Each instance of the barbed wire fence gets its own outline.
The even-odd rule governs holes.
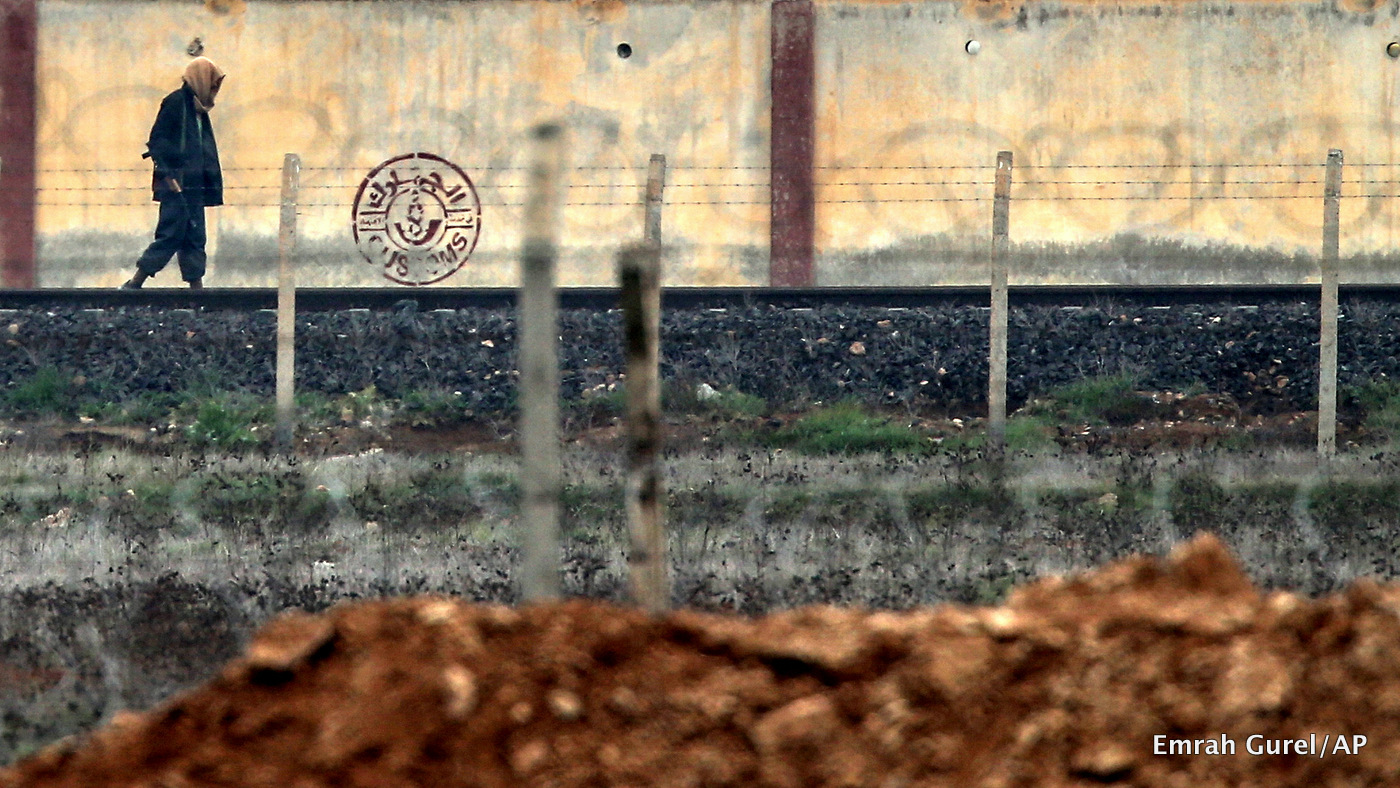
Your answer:
[[[1350,163],[1343,178],[1339,154],[1325,162],[1056,163],[1015,166],[1006,195],[997,191],[998,164],[831,164],[814,167],[812,184],[814,206],[863,205],[876,212],[883,205],[987,203],[1009,212],[1014,204],[1099,203],[1189,203],[1314,201],[1322,205],[1322,341],[1319,400],[1324,411],[1319,418],[1319,455],[1330,458],[1335,449],[1337,204],[1342,200],[1376,202],[1400,197],[1400,164],[1385,162]],[[148,168],[42,169],[34,203],[42,208],[151,210]],[[667,209],[772,205],[770,167],[683,164],[671,164],[662,202]],[[569,171],[565,209],[626,209],[611,225],[621,239],[634,239],[633,225],[640,227],[646,198],[647,166],[640,162],[635,166],[576,166]],[[346,226],[367,169],[359,166],[303,166],[297,212],[322,222],[334,222],[337,215]],[[461,168],[470,174],[484,213],[507,211],[501,222],[508,223],[525,205],[526,167],[467,164]],[[282,208],[279,167],[226,167],[225,202],[229,207],[258,210]],[[992,282],[1005,281],[1006,271],[992,269]],[[1006,265],[1005,253],[991,255],[992,265]],[[1005,327],[991,332],[1004,344]],[[991,388],[1006,386],[1003,379],[988,381]],[[992,419],[1004,423],[1005,414],[991,413]],[[608,221],[594,227],[609,230]],[[266,236],[277,238],[270,226]]]
[[[1272,177],[1196,178],[1183,179],[1035,177],[1017,181],[1014,201],[1292,200],[1321,199],[1324,180],[1318,177],[1271,178]],[[876,199],[817,196],[816,204],[843,204],[852,202],[991,202],[994,167],[981,165],[828,165],[815,167],[814,187],[889,188],[889,187],[940,187],[940,193]],[[34,204],[42,207],[150,207],[149,168],[78,168],[40,169],[41,180],[61,180],[63,177],[100,181],[81,185],[38,185]],[[698,189],[767,190],[769,167],[674,165],[669,169],[681,179],[667,184],[667,205],[769,204],[763,195],[697,199],[686,195]],[[568,186],[571,206],[641,206],[647,165],[572,168]],[[1017,165],[1016,173],[1073,173],[1082,171],[1149,170],[1199,172],[1286,169],[1320,174],[1326,164],[1295,162]],[[368,169],[364,167],[304,166],[307,181],[301,189],[313,195],[301,207],[352,207],[353,194]],[[224,191],[234,195],[226,201],[231,207],[280,207],[278,192],[281,167],[226,167]],[[482,194],[483,206],[523,207],[524,168],[462,165],[464,170],[478,175],[473,184]],[[1192,186],[1192,194],[1068,194],[1069,189],[1057,188],[1054,193],[1023,193],[1043,187],[1102,188],[1108,186],[1161,191],[1168,187]],[[1360,177],[1343,179],[1344,186],[1392,186],[1398,188],[1344,195],[1356,199],[1400,197],[1400,171],[1394,178]],[[989,173],[983,177],[879,177],[872,174],[897,171],[898,173]],[[599,190],[633,189],[637,193],[625,199],[598,199],[590,196]],[[1307,193],[1278,194],[1259,191],[1259,187],[1318,186]],[[1400,170],[1400,163],[1347,163],[1347,168]],[[686,173],[751,173],[749,181],[715,176],[685,178]],[[600,174],[628,174],[632,178],[595,182]],[[829,173],[865,173],[866,177],[825,177]],[[979,192],[971,194],[948,194],[946,186]],[[1225,193],[1238,186],[1240,193]]]

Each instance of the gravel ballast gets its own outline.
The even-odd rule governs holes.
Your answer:
[[[726,310],[669,311],[662,316],[663,376],[672,383],[730,388],[766,399],[773,407],[802,407],[845,399],[952,413],[972,413],[985,408],[988,310],[968,307],[901,309],[838,306],[805,310],[756,307]],[[1316,399],[1319,328],[1316,305],[1301,302],[1244,307],[1224,305],[1149,307],[1110,303],[1081,307],[1029,307],[1012,310],[1009,334],[1009,400],[1013,408],[1064,383],[1101,374],[1133,373],[1143,388],[1169,390],[1195,387],[1233,396],[1247,412],[1262,414],[1313,409]],[[201,386],[271,395],[274,386],[275,316],[272,312],[56,309],[12,311],[0,316],[0,386],[14,388],[46,366],[80,379],[81,396],[117,402],[145,391],[174,391]],[[407,306],[394,311],[307,313],[298,316],[298,389],[337,395],[373,387],[386,396],[399,397],[413,391],[460,391],[466,407],[485,416],[509,414],[513,406],[516,317],[513,311],[455,310],[420,312]],[[572,310],[561,312],[561,393],[566,403],[615,380],[623,368],[619,313]],[[1339,383],[1344,387],[1400,374],[1395,353],[1400,305],[1359,302],[1344,307],[1340,326]]]

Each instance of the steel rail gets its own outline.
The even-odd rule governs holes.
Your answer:
[[[719,309],[767,306],[782,308],[812,308],[828,306],[859,306],[907,308],[944,306],[985,307],[990,303],[988,286],[943,286],[939,287],[832,287],[810,288],[735,287],[667,287],[662,292],[663,309]],[[1009,287],[1009,303],[1013,306],[1089,306],[1113,303],[1153,306],[1201,304],[1255,305],[1286,302],[1317,302],[1321,295],[1319,285],[1022,285]],[[66,307],[105,309],[136,307],[163,309],[255,310],[276,308],[276,288],[209,288],[198,292],[180,288],[154,288],[142,290],[40,288],[36,289],[0,289],[0,310]],[[391,310],[412,306],[420,311],[478,308],[513,309],[517,295],[516,288],[430,288],[302,288],[297,293],[297,311],[318,312],[356,309]],[[609,310],[618,308],[618,289],[610,287],[572,287],[559,289],[561,309]],[[1343,303],[1361,300],[1400,301],[1400,284],[1342,284],[1339,291]]]

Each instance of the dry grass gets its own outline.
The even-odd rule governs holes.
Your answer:
[[[1366,554],[1329,548],[1351,520],[1365,515],[1367,532],[1400,530],[1367,501],[1400,480],[1400,468],[1387,456],[1344,455],[1324,478],[1307,451],[1222,452],[1096,457],[1045,452],[1014,455],[1000,475],[973,455],[811,457],[781,450],[717,449],[669,457],[665,466],[672,557],[684,582],[731,588],[766,577],[768,598],[783,599],[783,585],[826,571],[855,571],[858,577],[842,596],[913,605],[963,593],[989,570],[1021,578],[1084,569],[1122,551],[1162,552],[1200,527],[1220,530],[1262,582],[1294,584],[1304,580],[1275,562],[1288,533],[1300,549],[1331,555],[1337,583],[1358,572],[1391,571]],[[512,568],[517,541],[515,460],[501,455],[414,457],[378,452],[301,461],[188,453],[161,458],[108,450],[96,455],[0,453],[0,571],[10,587],[136,581],[167,572],[210,583],[275,574],[293,583],[330,584],[359,591],[416,582],[467,591]],[[565,454],[565,559],[586,555],[595,564],[579,593],[607,592],[626,577],[618,458],[598,449],[576,448]],[[894,566],[927,584],[898,590]]]

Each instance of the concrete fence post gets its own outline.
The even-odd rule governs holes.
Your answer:
[[[294,398],[295,386],[295,312],[296,292],[295,271],[296,225],[300,163],[299,154],[289,153],[284,156],[279,237],[278,295],[277,300],[277,342],[275,382],[276,411],[274,442],[278,450],[289,452],[292,448],[295,414]]]
[[[559,432],[558,301],[555,279],[558,235],[562,224],[563,174],[565,151],[564,129],[558,124],[544,123],[532,129],[524,221],[521,285],[518,304],[520,437],[522,460],[521,485],[522,492],[521,515],[523,542],[522,591],[525,602],[553,598],[560,595],[559,564],[560,559],[559,526],[562,479]]]
[[[645,242],[659,247],[661,243],[661,225],[666,163],[665,155],[653,153],[650,158],[645,198],[646,208],[644,238]]]
[[[1338,311],[1339,214],[1342,177],[1343,151],[1336,149],[1328,151],[1324,195],[1323,244],[1321,260],[1320,355],[1318,401],[1318,422],[1317,443],[1319,458],[1325,461],[1334,457],[1336,449]]]
[[[660,275],[660,245],[650,242],[640,247],[630,247],[619,253],[619,274],[627,371],[626,390],[628,447],[625,486],[625,503],[630,539],[628,559],[631,589],[634,600],[648,611],[659,612],[669,606],[668,561],[664,529],[663,488],[660,463],[661,425],[659,365]]]
[[[1012,171],[1012,152],[1001,151],[997,153],[990,258],[991,280],[989,330],[990,351],[988,393],[988,442],[990,454],[1001,456],[1005,449],[1006,417],[1008,293],[1009,206]]]

